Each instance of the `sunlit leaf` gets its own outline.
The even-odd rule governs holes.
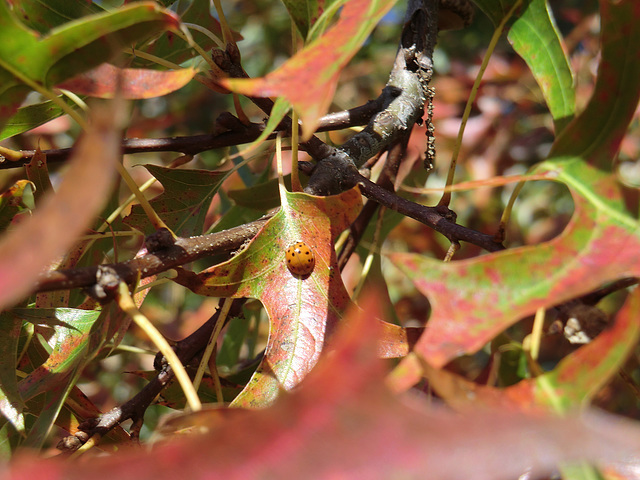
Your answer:
[[[637,220],[627,212],[615,177],[590,165],[598,165],[610,169],[621,140],[632,117],[640,95],[640,85],[627,76],[627,69],[608,67],[609,55],[618,55],[606,48],[603,53],[596,89],[588,106],[563,132],[554,144],[549,159],[533,171],[555,177],[570,187],[575,203],[574,216],[562,235],[551,241],[537,246],[528,246],[469,260],[446,264],[417,255],[395,254],[391,257],[413,280],[419,290],[429,297],[434,309],[426,331],[415,349],[435,367],[442,366],[457,355],[474,352],[496,335],[519,319],[532,314],[539,308],[546,308],[594,290],[606,282],[640,274],[640,265],[636,253],[640,247],[640,231]],[[631,16],[638,11],[638,3],[628,1],[608,5],[606,18]],[[619,94],[631,104],[623,101],[602,102],[602,95],[609,97],[611,84],[623,85],[630,90]],[[620,38],[614,28],[603,28],[603,46],[610,43],[609,37]],[[640,53],[640,41],[626,46],[636,53],[626,52],[631,56]],[[592,121],[599,130],[588,135]]]
[[[598,391],[616,375],[637,343],[640,332],[640,323],[636,320],[640,315],[640,289],[636,288],[621,311],[617,314],[614,325],[597,336],[593,341],[567,356],[552,370],[536,377],[524,380],[515,385],[503,389],[474,383],[444,369],[436,369],[428,365],[418,366],[416,357],[412,357],[408,363],[412,363],[421,368],[431,387],[451,406],[459,410],[472,409],[479,406],[527,411],[552,411],[558,413],[569,412],[586,406]],[[402,376],[394,373],[390,380],[392,385],[397,386],[402,380]]]
[[[19,382],[19,388],[22,398],[26,401],[43,392],[50,390],[74,372],[76,366],[86,363],[89,342],[92,329],[97,330],[96,324],[101,315],[106,318],[106,314],[100,311],[61,308],[57,309],[15,309],[13,313],[26,322],[48,324],[55,332],[54,336],[49,342],[53,347],[53,351],[45,363],[32,372],[24,379]]]
[[[390,254],[391,259],[414,281],[417,288],[429,298],[434,311],[424,334],[416,348],[433,366],[439,367],[461,354],[475,352],[500,332],[521,318],[535,313],[538,308],[547,308],[584,294],[599,287],[605,282],[629,276],[640,276],[640,265],[636,253],[640,247],[640,237],[637,222],[628,216],[623,224],[606,211],[594,208],[581,197],[574,195],[576,213],[562,235],[551,241],[540,245],[523,247],[477,258],[447,264],[416,254]]]
[[[49,100],[44,102],[19,108],[6,122],[0,132],[0,140],[3,140],[35,128],[49,121],[59,117],[65,113],[60,106]],[[75,107],[75,103],[63,96],[58,97],[71,107]]]
[[[34,364],[39,366],[17,384],[21,398],[29,405],[29,412],[37,415],[36,425],[32,427],[24,445],[39,448],[59,415],[82,370],[98,353],[104,344],[116,337],[119,330],[128,326],[130,319],[119,310],[112,308],[101,310],[84,310],[68,308],[54,309],[15,309],[11,312],[22,320],[41,325],[48,325],[55,332],[48,342],[53,351],[40,366],[38,359],[34,359]]]
[[[40,447],[52,425],[65,399],[65,394],[74,382],[79,368],[84,365],[88,358],[86,350],[91,329],[100,315],[100,311],[91,311],[67,309],[47,310],[32,309],[32,310],[15,311],[9,314],[21,325],[23,321],[42,322],[46,321],[55,331],[54,337],[50,340],[53,346],[53,352],[46,362],[17,384],[20,402],[16,405],[16,398],[9,388],[5,393],[3,384],[3,396],[0,400],[0,409],[6,417],[20,431],[21,418],[6,414],[21,404],[22,400],[27,401],[39,394],[45,393],[44,404],[46,408],[38,413],[39,430],[31,429],[26,441],[31,446]],[[15,375],[15,368],[6,373]],[[15,351],[13,363],[15,364]]]
[[[189,68],[167,71],[163,71],[144,69],[118,68],[107,63],[105,63],[89,71],[81,74],[58,85],[58,87],[69,90],[77,94],[100,98],[114,98],[116,93],[127,99],[146,99],[165,95],[181,88],[187,84],[197,73],[195,69]]]
[[[178,27],[178,21],[174,15],[160,8],[154,3],[137,3],[112,11],[84,17],[56,28],[43,37],[21,24],[4,0],[0,5],[0,86],[0,116],[8,116],[6,112],[13,113],[29,90],[24,84],[37,84],[48,87],[97,66],[119,54],[124,46],[155,31]]]
[[[314,197],[300,193],[286,193],[286,204],[262,229],[245,249],[229,261],[212,267],[197,275],[184,271],[180,273],[176,281],[203,295],[230,297],[251,297],[260,299],[269,315],[270,329],[268,344],[262,363],[242,394],[233,403],[240,406],[265,406],[273,401],[281,388],[290,389],[297,385],[317,362],[326,341],[349,303],[349,298],[337,268],[334,239],[355,219],[361,204],[361,196],[356,188],[337,196],[329,197]],[[315,254],[315,268],[307,278],[296,277],[288,270],[285,260],[285,251],[292,243],[305,242]]]
[[[541,89],[556,126],[556,133],[560,132],[573,117],[575,108],[575,95],[572,72],[569,62],[546,0],[531,0],[526,6],[510,28],[508,35],[509,40],[518,54],[522,56],[529,66]]]

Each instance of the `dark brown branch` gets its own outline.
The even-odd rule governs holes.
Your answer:
[[[219,133],[187,136],[150,139],[132,138],[124,139],[122,143],[122,153],[131,154],[155,152],[173,152],[194,155],[205,151],[250,143],[256,140],[264,130],[265,124],[252,123],[248,125],[243,125],[236,119],[232,130]],[[375,100],[349,110],[328,114],[320,120],[318,131],[330,131],[364,125],[368,122],[372,115],[380,110],[379,100]],[[17,161],[0,160],[0,170],[22,167],[30,162],[36,150],[22,150],[21,159]],[[58,163],[66,161],[72,152],[72,148],[44,150],[48,163]],[[290,137],[290,129],[278,130],[267,138],[274,139],[278,133],[283,133]],[[221,118],[231,116],[230,114],[222,114]]]
[[[356,219],[349,228],[349,235],[338,255],[338,266],[342,272],[347,262],[355,250],[372,218],[378,210],[380,204],[373,200],[368,200],[363,207],[361,211]],[[402,160],[405,154],[409,135],[405,135],[403,141],[392,146],[389,150],[383,171],[377,181],[377,184],[381,187],[392,192],[394,189],[394,182],[393,180],[396,176]]]
[[[471,243],[491,252],[503,250],[504,246],[495,242],[493,236],[479,232],[455,223],[455,213],[444,206],[430,207],[421,205],[401,197],[379,186],[359,174],[357,181],[363,195],[389,208],[412,218],[432,228],[445,236],[452,242],[463,241]]]
[[[314,136],[302,145],[320,162],[312,174],[308,188],[311,193],[333,194],[360,183],[363,193],[374,201],[412,217],[439,231],[454,242],[461,240],[470,242],[492,251],[503,248],[488,236],[455,224],[452,212],[415,204],[383,189],[360,176],[355,165],[378,153],[402,136],[406,136],[423,111],[427,85],[432,75],[432,55],[437,32],[437,2],[433,0],[415,1],[411,0],[401,44],[388,85],[378,99],[349,113],[330,116],[327,120],[327,127],[357,119],[362,120],[383,107],[382,111],[373,116],[366,129],[345,143],[341,149],[330,147]],[[36,287],[37,292],[90,286],[95,285],[97,272],[108,270],[121,280],[132,282],[140,275],[146,277],[184,264],[207,255],[236,249],[257,233],[260,223],[254,223],[220,234],[176,240],[175,245],[124,263],[75,270],[51,272],[43,277]],[[228,114],[219,120],[218,125],[231,131],[219,134],[167,139],[146,140],[128,139],[123,146],[125,153],[175,150],[189,154],[229,144],[237,144],[255,139],[263,130],[262,124],[241,125],[237,119]],[[247,77],[239,62],[239,56],[232,51],[214,51],[214,60],[233,77]],[[273,104],[271,99],[250,98],[269,115]],[[48,158],[69,155],[67,151],[48,151]],[[281,126],[286,130],[291,130],[291,118],[285,117]]]
[[[139,275],[143,278],[151,276],[173,268],[178,267],[204,257],[222,253],[227,253],[241,248],[243,244],[254,237],[271,216],[267,216],[259,220],[221,232],[189,238],[178,238],[174,245],[122,263],[48,272],[42,275],[35,286],[34,292],[41,292],[86,287],[90,287],[96,284],[96,279],[99,269],[110,269],[117,275],[118,279],[130,283],[135,282]]]

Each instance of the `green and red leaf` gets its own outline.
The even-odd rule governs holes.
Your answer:
[[[314,197],[300,193],[287,193],[282,209],[266,224],[246,248],[229,261],[212,267],[197,275],[182,270],[175,281],[202,295],[229,297],[252,297],[261,300],[269,316],[270,333],[263,361],[244,391],[233,404],[243,406],[265,406],[273,401],[281,388],[291,389],[300,382],[317,362],[327,340],[350,301],[338,270],[334,244],[336,237],[355,219],[361,204],[361,196],[356,188],[332,197]],[[300,241],[306,243],[315,254],[315,270],[306,278],[295,277],[287,268],[284,252],[290,245]]]
[[[70,463],[60,458],[37,462],[26,457],[11,465],[11,479],[38,478],[43,475],[52,480],[73,476],[106,479],[117,475],[125,480],[146,477],[162,480],[185,476],[197,480],[210,478],[213,472],[221,478],[239,479],[250,477],[297,478],[334,478],[339,475],[354,478],[423,478],[427,471],[429,478],[516,478],[527,470],[539,477],[550,475],[567,462],[583,461],[636,466],[637,462],[627,463],[640,448],[640,437],[637,423],[591,412],[563,417],[540,413],[532,414],[485,408],[460,414],[435,407],[421,396],[401,400],[391,395],[384,385],[384,365],[375,357],[376,331],[369,318],[378,314],[380,307],[372,295],[362,301],[362,309],[354,309],[334,338],[331,354],[321,359],[317,367],[295,391],[281,396],[272,407],[257,410],[203,411],[198,415],[197,424],[209,427],[206,435],[183,435],[150,451],[130,450],[85,462]]]
[[[105,62],[96,68],[65,81],[56,86],[72,91],[77,94],[100,98],[113,98],[117,93],[126,99],[144,99],[162,96],[182,88],[194,77],[197,72],[194,68],[187,68],[178,70],[164,71],[145,69],[119,68]]]

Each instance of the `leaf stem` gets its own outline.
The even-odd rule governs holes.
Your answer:
[[[232,298],[226,298],[223,304],[218,318],[215,325],[199,366],[193,381],[194,388],[197,390],[199,387],[206,367],[217,343],[217,340],[230,310],[233,300]],[[214,381],[218,403],[222,403],[224,401],[219,377],[217,373],[217,369],[214,368],[210,370]]]
[[[489,43],[488,47],[473,85],[465,107],[457,139],[454,148],[446,182],[447,187],[452,185],[456,167],[462,143],[462,140],[471,109],[475,100],[485,71],[489,61],[502,34],[507,22],[520,6],[523,0],[518,0],[504,17],[500,23],[496,28]],[[446,206],[450,205],[451,193],[446,190],[438,204]]]
[[[116,167],[120,175],[136,198],[142,208],[154,227],[157,229],[162,228],[166,228],[170,231],[172,231],[159,216],[150,204],[148,199],[144,196],[133,179],[129,174],[125,167],[120,162],[116,162]]]
[[[224,48],[224,42],[209,30],[199,25],[190,23],[183,23],[183,25],[192,30],[198,31],[203,34],[209,38],[220,48]]]
[[[291,149],[291,183],[293,192],[301,192],[302,188],[300,182],[298,167],[298,151],[299,133],[298,114],[294,109],[292,112]]]
[[[174,351],[163,336],[147,318],[140,312],[136,306],[125,282],[120,282],[118,290],[118,303],[121,309],[133,319],[137,326],[143,330],[168,361],[184,393],[190,409],[195,412],[202,409],[202,405],[195,389],[183,365]]]

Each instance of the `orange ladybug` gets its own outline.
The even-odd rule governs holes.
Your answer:
[[[307,244],[303,242],[297,242],[286,249],[286,263],[289,270],[294,276],[307,276],[313,271],[315,264],[315,257],[313,252]]]

